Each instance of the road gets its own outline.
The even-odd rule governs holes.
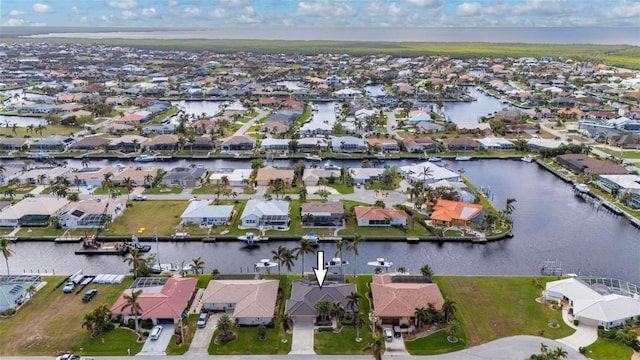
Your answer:
[[[400,112],[399,108],[394,110],[390,111],[384,113],[387,119],[386,129],[388,134],[392,137],[398,139],[398,140],[402,140],[402,139],[398,134],[396,130],[397,126],[397,121],[396,114]]]
[[[266,116],[270,112],[267,110],[261,109],[257,109],[257,115],[242,125],[232,136],[236,136],[245,135],[245,134],[251,126],[252,126],[259,120]]]

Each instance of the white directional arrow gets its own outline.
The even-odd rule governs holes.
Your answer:
[[[313,270],[316,276],[316,279],[319,287],[322,288],[327,272],[327,268],[325,268],[324,257],[324,251],[322,250],[318,250],[317,253],[317,267],[314,267]]]

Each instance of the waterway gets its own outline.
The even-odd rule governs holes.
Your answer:
[[[464,175],[477,185],[491,190],[490,200],[499,208],[503,208],[507,198],[516,198],[515,208],[513,238],[489,244],[422,243],[418,244],[365,242],[360,245],[356,271],[360,273],[371,273],[374,269],[365,263],[381,256],[394,263],[393,269],[401,265],[412,273],[418,273],[421,266],[428,262],[437,274],[470,275],[537,275],[544,260],[558,260],[566,273],[614,277],[640,284],[640,231],[629,224],[624,218],[616,216],[601,208],[595,208],[574,195],[570,186],[535,164],[503,160],[484,160],[466,162],[449,162],[449,168],[456,170],[464,167]],[[13,272],[42,272],[71,273],[81,269],[88,273],[126,273],[128,268],[121,257],[101,256],[88,257],[72,255],[78,244],[56,244],[45,242],[20,242],[14,246],[15,254],[8,260]],[[292,248],[297,245],[296,241],[268,243],[247,251],[239,241],[214,243],[190,242],[171,242],[158,244],[161,262],[188,262],[201,256],[205,262],[205,271],[210,272],[214,267],[225,273],[253,271],[253,264],[263,258],[271,258],[271,251],[282,245]],[[346,251],[344,257],[351,262],[343,269],[350,274],[354,269],[354,255]],[[245,167],[238,162],[215,160],[216,165],[224,167]],[[328,258],[335,253],[335,244],[320,244]],[[309,272],[314,260],[308,255],[304,264]],[[301,272],[301,262],[297,260],[293,272]]]
[[[454,123],[473,123],[480,122],[480,117],[491,115],[496,112],[505,109],[513,109],[513,105],[501,103],[500,100],[472,87],[467,87],[468,94],[477,99],[476,101],[468,102],[446,102],[443,104],[444,108],[444,114],[448,120]]]

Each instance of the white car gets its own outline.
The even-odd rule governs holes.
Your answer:
[[[156,325],[158,326],[155,326],[149,336],[150,339],[153,340],[157,340],[162,332],[163,328],[161,325]]]
[[[75,283],[71,281],[68,281],[63,288],[63,292],[65,293],[69,293],[73,292],[73,291],[75,287]]]

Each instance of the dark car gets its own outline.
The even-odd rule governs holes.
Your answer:
[[[86,303],[88,302],[97,294],[98,290],[96,289],[92,289],[88,291],[87,291],[83,297],[82,300],[82,302]]]

